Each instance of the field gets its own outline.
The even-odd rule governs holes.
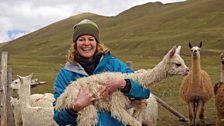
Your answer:
[[[224,52],[224,0],[188,0],[185,2],[170,4],[163,4],[158,2],[154,3],[149,3],[131,8],[115,16],[107,17],[90,13],[85,13],[73,16],[50,25],[8,43],[0,44],[0,49],[1,51],[5,50],[9,52],[9,66],[12,70],[14,80],[18,74],[19,75],[24,76],[34,72],[34,78],[37,78],[41,81],[46,81],[46,84],[37,86],[32,88],[32,93],[37,93],[54,92],[54,81],[59,71],[64,65],[66,61],[66,53],[72,42],[72,29],[75,23],[85,18],[89,18],[99,24],[101,34],[100,35],[100,40],[111,49],[112,54],[123,61],[133,61],[133,69],[136,70],[144,68],[153,68],[174,45],[182,45],[181,55],[185,61],[186,65],[191,69],[191,56],[188,44],[190,42],[194,45],[198,45],[202,40],[203,44],[201,51],[201,61],[202,69],[206,70],[211,77],[213,85],[214,84],[219,81],[220,73],[219,56],[221,52]],[[162,81],[156,85],[151,87],[151,92],[155,94],[161,98],[171,106],[186,116],[188,115],[186,104],[179,98],[179,88],[183,77],[173,77]],[[158,126],[183,126],[188,124],[178,121],[178,118],[173,115],[161,106],[159,106],[159,111]],[[215,121],[215,114],[214,97],[206,104],[205,122],[210,126],[214,125]]]
[[[65,56],[59,57],[22,57],[18,58],[13,56],[9,56],[9,65],[12,69],[14,75],[27,75],[30,73],[35,73],[33,78],[37,78],[43,81],[47,81],[47,84],[37,86],[32,89],[32,93],[38,93],[53,92],[53,86],[54,80],[58,72],[65,62]],[[171,106],[178,111],[187,117],[187,107],[185,103],[180,99],[179,94],[179,90],[180,84],[183,78],[182,75],[178,77],[174,77],[167,79],[163,80],[163,81],[156,85],[152,85],[151,92],[155,94],[161,98]],[[135,70],[142,68],[151,68],[158,63],[166,52],[164,52],[157,55],[161,55],[160,57],[154,56],[142,56],[140,57],[136,55],[130,55],[122,56],[115,53],[115,56],[119,58],[124,61],[131,60],[134,62],[133,66]],[[202,50],[202,68],[208,72],[211,77],[213,84],[219,80],[219,55],[209,56],[203,55],[203,48]],[[180,126],[187,125],[187,123],[180,122],[177,117],[172,114],[168,111],[159,105],[159,111],[158,126]],[[215,113],[214,98],[212,98],[206,106],[205,118],[206,122],[210,126],[214,125],[215,121]],[[184,60],[186,64],[190,69],[191,65],[191,61],[190,52],[187,54],[182,54]],[[181,47],[184,48],[189,48],[187,47]]]

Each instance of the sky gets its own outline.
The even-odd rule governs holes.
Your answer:
[[[17,38],[30,33],[48,25],[53,23],[78,14],[86,12],[89,12],[105,16],[114,16],[134,6],[144,4],[150,2],[154,2],[159,1],[165,4],[169,3],[185,1],[187,0],[101,0],[99,3],[99,0],[0,0],[0,43],[10,41]]]

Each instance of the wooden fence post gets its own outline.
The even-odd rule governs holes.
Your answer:
[[[133,61],[126,61],[127,66],[133,69]]]
[[[189,119],[180,113],[170,106],[165,102],[161,99],[155,95],[155,97],[158,103],[159,103],[165,108],[180,119],[180,121],[184,122],[188,122],[189,120]]]
[[[1,121],[2,111],[2,92],[3,92],[1,84],[1,71],[0,74],[0,123],[1,125]]]
[[[8,107],[7,102],[7,92],[8,94],[7,89],[7,66],[8,52],[4,51],[3,50],[1,57],[1,87],[2,91],[1,100],[2,105],[1,114],[1,126],[8,126],[8,112],[7,105]]]
[[[15,123],[13,114],[13,110],[12,106],[10,102],[12,94],[12,88],[10,88],[10,84],[12,83],[12,69],[8,67],[7,78],[8,78],[7,83],[8,83],[7,86],[8,93],[7,96],[7,100],[8,108],[7,106],[8,110],[8,125],[11,126],[15,126]]]

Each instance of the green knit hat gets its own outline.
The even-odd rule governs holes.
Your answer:
[[[81,21],[74,26],[73,38],[73,42],[77,42],[76,41],[78,38],[79,37],[82,35],[90,35],[94,36],[97,42],[99,42],[99,29],[96,23],[90,20],[86,19],[85,19]]]

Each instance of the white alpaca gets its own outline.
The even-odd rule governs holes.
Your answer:
[[[36,107],[34,106],[47,107],[53,107],[53,101],[55,100],[53,94],[49,93],[44,93],[46,94],[33,94],[30,96],[31,102],[31,106]],[[11,98],[11,103],[13,107],[13,111],[15,123],[16,126],[22,126],[22,120],[21,111],[21,107],[20,103],[21,105],[20,99],[16,98]],[[17,90],[17,94],[19,95],[21,83],[21,82],[19,78],[15,80],[10,84],[10,87],[15,90]]]
[[[33,94],[30,96],[31,100],[31,106],[35,106],[48,107],[53,107],[53,104],[52,104],[54,101],[55,100],[53,94],[51,93],[47,93],[43,94]],[[13,90],[17,90],[17,94],[19,94],[20,86],[21,86],[21,82],[19,78],[15,80],[10,84],[10,86]]]
[[[148,99],[144,100],[137,100],[131,101],[131,106],[129,110],[128,110],[131,115],[141,122],[145,126],[155,126],[157,125],[158,111],[158,104],[156,99],[154,95],[152,94],[150,94],[150,97]],[[135,73],[139,73],[143,74],[148,72],[152,72],[152,69],[140,69],[134,72]],[[156,73],[157,71],[157,75],[164,72],[163,69],[155,69],[156,67],[153,69]],[[178,52],[180,55],[180,46],[179,46]],[[160,78],[162,79],[166,78],[165,76],[164,78]],[[178,73],[177,75],[179,75]]]
[[[21,107],[21,111],[23,126],[51,126],[55,125],[55,122],[53,120],[53,107],[32,107],[31,104],[30,91],[30,87],[31,79],[32,75],[28,75],[30,76],[23,77],[19,77],[21,83],[19,93],[19,99]]]
[[[101,95],[96,90],[104,86],[99,83],[103,83],[109,78],[124,78],[122,79],[129,78],[135,80],[140,83],[144,87],[149,88],[149,84],[155,83],[161,80],[170,76],[179,75],[186,75],[189,71],[183,60],[179,55],[181,46],[177,47],[179,48],[174,47],[166,54],[161,62],[157,66],[150,70],[144,73],[123,74],[118,72],[107,72],[100,74],[93,75],[88,77],[85,77],[78,79],[70,84],[65,90],[63,94],[57,99],[55,109],[60,111],[64,108],[71,108],[72,104],[74,103],[81,88],[89,88],[97,96]],[[119,120],[123,123],[129,125],[137,126],[141,126],[142,122],[138,121],[133,117],[127,111],[130,106],[130,102],[129,98],[119,91],[113,93],[111,98],[105,99],[101,99],[94,102],[94,105],[90,105],[81,110],[79,115],[77,118],[77,122],[79,126],[88,126],[97,124],[97,110],[106,111],[110,111],[112,116]]]

